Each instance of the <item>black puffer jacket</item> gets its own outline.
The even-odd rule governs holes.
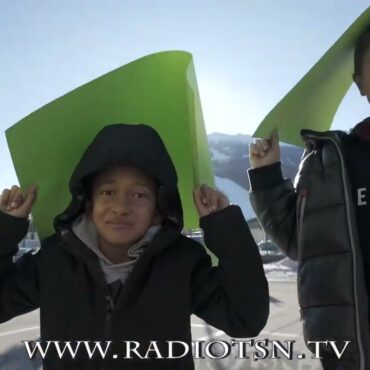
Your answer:
[[[158,341],[159,350],[167,356],[166,341],[181,341],[191,345],[190,315],[194,313],[216,327],[235,337],[245,337],[256,336],[266,323],[269,307],[268,288],[257,247],[238,206],[230,206],[221,211],[201,219],[200,225],[204,231],[206,245],[219,257],[219,267],[212,267],[211,262],[202,245],[182,235],[178,226],[182,224],[182,212],[177,190],[176,172],[160,139],[152,129],[145,127],[137,128],[145,137],[138,137],[152,146],[146,148],[159,160],[150,162],[144,148],[131,140],[134,128],[125,129],[125,124],[106,128],[89,148],[72,177],[71,188],[73,199],[66,212],[56,219],[57,232],[44,240],[40,251],[34,255],[27,255],[12,264],[12,256],[17,252],[17,244],[24,235],[28,221],[0,213],[0,323],[40,307],[41,341],[112,341],[111,350],[104,361],[95,356],[93,360],[88,360],[84,351],[79,352],[75,360],[65,357],[63,361],[57,359],[54,352],[49,352],[44,363],[44,370],[151,369],[190,370],[194,368],[191,351],[184,357],[172,360],[158,359],[122,359],[124,352],[124,341],[136,341],[140,343],[139,353],[145,354],[151,341]],[[108,289],[97,256],[68,229],[68,225],[82,210],[84,191],[79,185],[85,176],[108,165],[131,163],[145,169],[150,165],[150,173],[164,187],[170,203],[176,207],[169,212],[178,222],[168,222],[155,236],[135,265],[124,285],[116,305],[112,307]],[[126,155],[122,156],[118,147],[125,147]],[[110,149],[107,154],[104,145]],[[133,157],[133,150],[138,156]]]
[[[367,319],[367,293],[365,285],[362,256],[359,244],[355,213],[346,163],[343,153],[347,136],[344,132],[334,131],[320,133],[304,129],[301,133],[307,148],[304,154],[294,188],[290,180],[283,180],[279,163],[255,169],[249,171],[251,186],[250,198],[258,218],[266,231],[277,245],[291,258],[299,261],[298,280],[298,292],[305,341],[332,340],[338,341],[338,348],[342,349],[345,341],[352,341],[345,351],[342,361],[332,363],[332,369],[370,369],[369,352],[369,327]],[[334,353],[328,350],[324,356],[334,359]]]

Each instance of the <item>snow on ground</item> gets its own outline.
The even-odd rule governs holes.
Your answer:
[[[266,264],[263,265],[267,279],[271,281],[283,281],[289,279],[296,279],[298,267],[298,263],[289,259],[290,258],[286,257],[281,260],[277,262]]]

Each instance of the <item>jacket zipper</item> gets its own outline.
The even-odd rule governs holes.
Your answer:
[[[104,331],[105,337],[108,341],[109,340],[111,328],[111,321],[114,305],[112,297],[109,294],[105,296],[106,304],[106,309],[105,324]]]
[[[106,340],[109,341],[110,337],[111,327],[111,322],[112,314],[114,307],[114,303],[112,298],[109,293],[105,296],[106,312],[104,327],[104,335]],[[102,364],[101,370],[109,370],[107,366],[108,366],[106,362],[106,358],[104,358]]]
[[[297,204],[297,224],[299,228],[298,231],[301,231],[302,229],[303,223],[303,219],[306,203],[307,194],[307,190],[306,189],[302,189],[299,193]]]
[[[298,253],[298,257],[299,259],[300,251],[301,247],[302,249],[303,236],[302,232],[303,228],[303,221],[307,195],[307,191],[306,189],[302,189],[299,194],[299,195],[297,203],[297,209],[296,213],[297,217],[297,234],[298,239],[297,241]],[[303,321],[303,317],[302,310],[300,307],[299,311],[300,315],[300,321]]]
[[[355,303],[356,316],[357,339],[360,356],[360,370],[365,370],[364,350],[360,334],[361,330],[359,319],[358,304],[358,298],[357,279],[356,274],[357,268],[356,259],[357,255],[354,246],[353,229],[348,217],[349,213],[349,192],[345,178],[343,170],[344,166],[344,159],[341,151],[338,144],[333,138],[325,136],[320,136],[320,138],[326,139],[332,142],[335,146],[339,155],[340,160],[342,169],[341,173],[342,177],[342,181],[344,189],[345,201],[347,217],[346,217],[349,233],[352,252],[354,257],[353,260],[353,283]],[[308,134],[304,135],[309,138],[318,139],[314,135]]]
[[[297,216],[297,234],[298,238],[297,242],[298,250],[298,256],[300,253],[300,247],[302,244],[303,237],[302,233],[303,227],[303,222],[306,203],[307,194],[307,190],[305,189],[301,189],[298,196],[297,205],[296,218]]]

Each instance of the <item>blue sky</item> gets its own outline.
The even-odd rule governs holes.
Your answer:
[[[108,0],[43,0],[0,1],[0,128],[2,132],[20,119],[47,103],[75,88],[111,70],[147,54],[164,50],[187,50],[193,54],[207,132],[243,133],[251,134],[268,112],[299,80],[346,29],[368,6],[365,1],[355,0],[279,0],[211,0],[144,0],[140,1]],[[348,129],[368,114],[368,103],[352,88],[339,109],[333,128]],[[0,163],[1,167],[0,188],[16,183],[4,133],[0,137]]]

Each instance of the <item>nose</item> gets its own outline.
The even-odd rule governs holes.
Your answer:
[[[131,197],[124,195],[119,195],[121,196],[117,197],[112,205],[112,209],[113,213],[118,214],[130,214],[132,211],[132,206]]]

